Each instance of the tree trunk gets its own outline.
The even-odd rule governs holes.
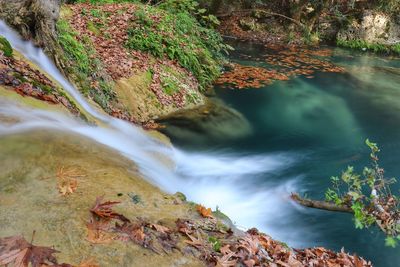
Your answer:
[[[43,42],[46,42],[55,37],[55,28],[56,22],[59,16],[61,0],[16,0],[12,1],[6,0],[0,0],[0,19],[4,20],[8,24],[14,28],[26,39],[31,39],[38,45],[43,45]]]
[[[45,53],[52,58],[60,70],[64,72],[65,68],[65,65],[59,55],[63,55],[63,52],[57,41],[56,24],[59,17],[61,2],[61,0],[0,0],[0,19],[5,21],[9,25],[15,29],[24,39],[32,41],[35,45],[42,47]]]

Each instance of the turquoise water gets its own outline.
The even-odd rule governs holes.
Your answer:
[[[262,190],[263,185],[272,182],[279,184],[290,179],[295,179],[300,191],[312,198],[323,199],[325,190],[330,184],[330,176],[338,174],[349,165],[353,165],[359,170],[368,163],[368,150],[364,143],[366,137],[378,143],[382,151],[380,154],[381,164],[385,169],[388,177],[400,175],[400,60],[335,48],[331,60],[346,69],[346,73],[328,73],[316,72],[311,80],[301,76],[287,81],[279,81],[259,89],[235,90],[216,87],[216,95],[228,105],[242,113],[251,125],[251,131],[242,136],[233,138],[216,138],[212,136],[197,142],[196,137],[187,132],[187,138],[177,137],[173,130],[167,131],[175,143],[189,150],[227,151],[249,155],[255,154],[290,155],[293,160],[288,167],[273,174],[269,173],[249,182],[255,191]],[[291,242],[291,233],[297,240],[294,245],[309,246],[325,246],[337,251],[344,247],[348,251],[369,259],[378,267],[400,267],[400,248],[388,248],[384,246],[384,235],[376,228],[361,230],[355,229],[351,215],[306,209],[287,205],[285,209],[292,209],[290,217],[284,218],[277,216],[275,227],[288,234],[273,236]],[[258,59],[270,51],[260,46],[243,43],[235,43],[236,50],[231,56],[232,60],[247,65],[262,65]],[[399,193],[399,185],[395,190]]]

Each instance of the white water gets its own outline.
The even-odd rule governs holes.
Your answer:
[[[105,124],[105,126],[95,126],[89,125],[75,118],[49,111],[35,110],[0,99],[0,115],[18,118],[18,123],[12,125],[0,123],[0,136],[30,131],[36,129],[46,129],[56,131],[69,132],[81,135],[114,149],[137,164],[141,173],[151,182],[166,191],[172,193],[179,191],[184,193],[191,200],[213,208],[217,206],[233,220],[237,225],[245,227],[256,227],[293,245],[300,245],[298,236],[283,232],[280,227],[276,227],[276,221],[289,220],[292,209],[290,203],[286,199],[289,192],[298,191],[293,181],[285,182],[280,186],[261,187],[259,192],[255,192],[255,180],[258,176],[279,171],[283,166],[288,167],[291,161],[287,155],[263,155],[251,156],[218,154],[214,153],[193,154],[184,152],[164,145],[146,134],[143,130],[127,122],[104,115],[95,110],[63,76],[41,49],[35,47],[29,42],[21,40],[19,36],[0,20],[0,35],[4,36],[9,40],[13,47],[51,76],[91,115]],[[174,161],[176,168],[172,170],[163,164],[156,154],[163,154]]]

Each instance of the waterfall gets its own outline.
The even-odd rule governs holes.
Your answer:
[[[217,206],[233,220],[237,225],[247,227],[257,227],[294,245],[299,239],[290,233],[279,231],[279,227],[274,227],[276,221],[287,219],[293,211],[289,202],[284,197],[291,191],[298,191],[294,180],[284,182],[279,187],[273,184],[265,185],[256,190],[254,186],[256,178],[263,174],[279,172],[283,167],[287,167],[293,161],[289,155],[240,155],[221,153],[188,153],[163,144],[151,137],[140,128],[130,123],[102,114],[89,104],[79,92],[60,72],[42,50],[34,46],[31,42],[22,40],[19,35],[7,26],[4,22],[0,21],[0,34],[9,40],[14,49],[36,64],[63,87],[85,111],[101,122],[101,126],[89,125],[77,118],[73,118],[64,114],[25,107],[7,100],[0,100],[0,115],[19,118],[17,123],[11,125],[0,123],[0,136],[18,133],[22,133],[37,129],[47,129],[55,132],[59,131],[72,133],[87,137],[116,151],[136,164],[145,179],[169,193],[182,192],[191,200],[213,208]],[[174,168],[165,165],[157,154],[162,154],[174,162]]]

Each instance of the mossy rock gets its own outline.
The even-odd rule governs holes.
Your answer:
[[[0,37],[0,50],[3,51],[4,55],[8,57],[12,57],[13,53],[13,51],[12,47],[7,39],[1,36]]]

